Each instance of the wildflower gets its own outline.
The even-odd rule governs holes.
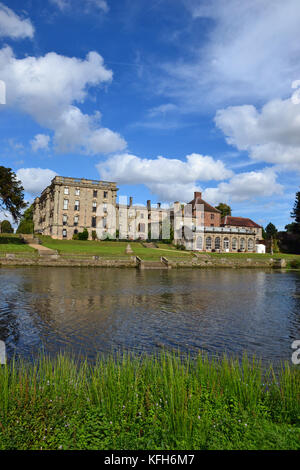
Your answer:
[[[199,421],[201,418],[200,414],[198,417]]]

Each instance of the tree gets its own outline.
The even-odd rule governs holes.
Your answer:
[[[3,233],[14,233],[14,231],[13,227],[12,227],[10,222],[7,220],[3,220],[1,224],[1,228],[0,232]]]
[[[23,193],[24,189],[21,185],[21,182],[17,178],[15,173],[9,168],[4,167],[0,165],[0,207],[10,212],[15,222],[21,217],[21,212],[27,205],[24,201],[24,197]]]
[[[34,233],[33,213],[33,207],[34,209],[33,203],[24,213],[20,221],[20,223],[17,229],[16,233],[26,234],[30,234]]]
[[[221,212],[221,217],[230,216],[231,216],[232,210],[230,206],[224,203],[219,203],[219,205],[215,207]]]
[[[88,235],[89,237],[88,231],[85,227],[83,231],[84,232],[79,232],[78,235],[78,239],[81,240],[88,240]]]
[[[267,239],[276,238],[277,232],[278,232],[275,226],[275,225],[270,222],[266,227],[265,229],[266,237]]]
[[[296,199],[294,205],[294,207],[291,213],[291,217],[296,220],[295,221],[296,226],[294,226],[295,232],[293,233],[300,233],[300,192],[297,192],[296,195]]]

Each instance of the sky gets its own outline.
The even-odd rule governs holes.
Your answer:
[[[5,98],[0,105],[0,164],[13,169],[22,183],[27,201],[31,202],[50,182],[55,175],[67,176],[117,182],[120,196],[133,196],[135,204],[144,204],[148,198],[154,203],[187,202],[192,201],[194,191],[202,191],[204,200],[214,205],[224,201],[232,207],[232,215],[250,218],[265,227],[270,221],[280,230],[292,221],[290,215],[299,186],[300,156],[300,4],[298,0],[171,0],[15,0],[0,0],[0,98],[5,83]]]

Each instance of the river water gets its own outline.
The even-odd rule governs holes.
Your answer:
[[[42,349],[50,354],[67,350],[93,360],[97,354],[124,349],[139,352],[150,352],[162,349],[178,349],[195,354],[201,350],[213,355],[225,352],[241,356],[244,351],[261,358],[263,362],[291,361],[292,350],[291,345],[293,341],[300,338],[300,274],[296,272],[283,272],[259,270],[209,269],[150,270],[142,271],[132,269],[25,267],[23,268],[0,268],[0,340],[5,341],[9,359],[14,355],[32,357]]]

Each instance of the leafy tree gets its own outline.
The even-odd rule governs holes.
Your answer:
[[[93,230],[92,233],[92,240],[94,240],[94,242],[97,238],[97,234],[95,230]]]
[[[3,220],[5,221],[2,221],[1,225],[1,229],[0,231],[3,233],[14,233],[14,231],[13,227],[12,227],[10,222],[7,220]]]
[[[275,226],[275,225],[270,222],[266,227],[265,229],[266,237],[267,239],[276,238],[277,232],[278,232]]]
[[[83,232],[78,233],[78,239],[84,241],[84,240],[88,240],[88,235],[89,237],[88,231],[85,227],[83,231]]]
[[[296,199],[294,205],[294,207],[291,213],[291,217],[296,220],[295,221],[296,226],[294,226],[295,232],[293,233],[300,233],[300,192],[297,192],[296,195]]]
[[[294,223],[287,224],[285,227],[285,231],[286,229],[287,233],[296,234],[298,230],[298,224],[293,222]]]
[[[29,234],[33,233],[34,232],[33,213],[33,207],[34,209],[33,203],[24,213],[20,221],[20,223],[17,229],[16,233]]]
[[[0,208],[2,208],[9,211],[15,222],[21,217],[21,212],[27,205],[24,201],[24,197],[23,193],[24,189],[21,185],[21,182],[17,178],[15,173],[9,168],[3,167],[5,166],[0,166]]]
[[[231,216],[232,210],[230,206],[224,203],[219,203],[219,205],[215,207],[221,212],[221,217],[230,216]]]

